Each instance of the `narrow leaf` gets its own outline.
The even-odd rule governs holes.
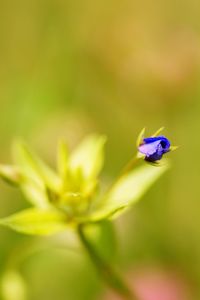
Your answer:
[[[39,208],[46,208],[50,207],[50,202],[47,195],[47,191],[46,191],[45,187],[40,186],[33,182],[29,181],[25,181],[24,183],[20,185],[20,187],[25,197],[30,203]]]
[[[65,178],[67,171],[68,167],[69,155],[68,148],[65,142],[61,140],[58,145],[58,155],[57,159],[58,171],[61,177],[64,178]]]
[[[143,141],[145,130],[145,128],[143,128],[139,134],[137,139],[136,142],[136,146],[139,147],[139,144],[140,146],[142,139]]]
[[[174,151],[178,149],[180,147],[178,146],[170,146],[170,151]]]
[[[102,199],[102,203],[99,209],[93,216],[93,220],[101,219],[110,216],[112,216],[123,213],[125,209],[129,208],[140,199],[143,195],[160,176],[170,167],[167,163],[161,167],[156,167],[146,164],[131,172],[125,176],[122,176],[108,193],[104,199]]]
[[[56,189],[59,185],[60,181],[58,175],[47,165],[34,153],[30,150],[26,144],[22,143],[17,143],[15,144],[14,153],[16,161],[17,164],[22,167],[28,178],[31,178],[39,184],[42,185],[46,185],[49,187]]]
[[[23,177],[21,172],[20,171],[18,167],[14,166],[6,165],[2,165],[1,163],[0,168],[0,177],[7,182],[13,185],[18,185],[23,181]]]
[[[81,169],[83,176],[87,179],[96,177],[100,171],[102,167],[104,158],[103,148],[106,140],[105,136],[92,135],[85,139],[75,150],[72,154],[69,164],[70,164],[70,168],[73,173],[77,173],[77,169]]]
[[[162,132],[164,129],[164,127],[162,127],[158,129],[152,136],[153,137],[155,137],[159,135],[161,131]]]
[[[0,224],[9,227],[18,232],[33,235],[49,235],[63,230],[67,228],[67,220],[65,215],[60,212],[56,210],[43,210],[35,208],[31,208],[2,219],[0,220]]]

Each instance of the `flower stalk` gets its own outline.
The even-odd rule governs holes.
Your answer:
[[[81,241],[83,245],[87,251],[89,255],[91,260],[95,266],[97,270],[97,271],[101,277],[108,286],[125,300],[137,300],[136,296],[133,295],[133,293],[121,277],[114,269],[109,263],[102,258],[94,247],[87,238],[87,237],[84,231],[84,225],[79,225],[78,228],[78,234]]]

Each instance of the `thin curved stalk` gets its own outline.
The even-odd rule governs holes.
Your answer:
[[[124,299],[129,300],[136,300],[136,298],[133,294],[132,292],[127,285],[120,276],[113,268],[113,267],[102,258],[87,238],[84,231],[84,226],[79,224],[78,229],[78,234],[81,241],[88,253],[98,272],[101,277],[107,285],[111,288]]]

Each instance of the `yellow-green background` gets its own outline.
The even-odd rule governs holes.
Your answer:
[[[16,137],[22,137],[38,150],[45,159],[53,164],[58,136],[67,138],[71,147],[88,133],[97,132],[106,134],[108,138],[106,149],[106,160],[103,175],[111,180],[117,174],[122,166],[135,152],[135,141],[138,133],[145,125],[150,133],[162,126],[166,127],[165,133],[171,140],[173,144],[180,145],[179,150],[170,155],[172,169],[160,180],[154,186],[136,206],[116,223],[118,246],[116,263],[126,271],[132,272],[141,266],[159,266],[162,270],[171,269],[177,270],[189,284],[194,294],[194,299],[199,299],[200,293],[200,137],[200,6],[197,0],[167,1],[124,1],[36,0],[29,1],[0,0],[0,162],[11,163],[11,144]],[[102,287],[92,266],[86,256],[68,251],[54,250],[53,247],[28,256],[18,267],[28,284],[29,300],[55,299],[79,300],[97,299]],[[37,238],[23,236],[6,229],[0,228],[0,270],[2,275],[9,261],[23,252],[23,244],[39,243]],[[19,191],[6,186],[0,182],[0,216],[4,217],[29,205]],[[39,239],[44,245],[46,240]]]

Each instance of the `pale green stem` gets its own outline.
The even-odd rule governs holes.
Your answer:
[[[135,156],[129,161],[128,162],[121,171],[116,180],[110,185],[109,190],[110,191],[118,182],[120,180],[129,173],[138,162],[140,162],[141,158],[136,155],[137,156]]]
[[[125,175],[132,170],[135,165],[136,164],[140,161],[141,157],[138,157],[137,155],[133,157],[125,166],[122,170],[119,176],[119,178],[120,178]]]
[[[127,285],[120,276],[112,267],[112,266],[101,257],[94,247],[87,238],[87,237],[84,231],[84,227],[83,225],[79,225],[78,227],[78,231],[79,237],[82,243],[87,251],[99,274],[106,284],[125,300],[136,300],[136,298],[133,294],[132,292]]]

